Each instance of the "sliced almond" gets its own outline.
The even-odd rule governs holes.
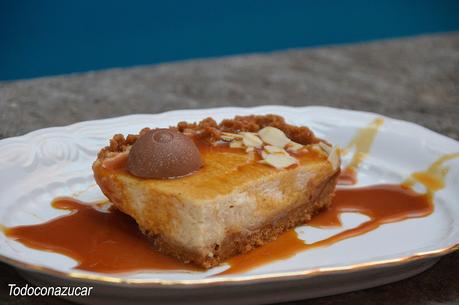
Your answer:
[[[247,150],[246,151],[247,153],[252,152],[254,151],[254,147],[249,147],[245,149]]]
[[[303,147],[304,146],[300,144],[292,141],[290,141],[287,145],[287,150],[291,151],[296,152],[302,149]]]
[[[221,135],[220,138],[224,141],[225,141],[229,142],[234,140],[235,138],[224,135]]]
[[[221,137],[222,140],[227,141],[231,141],[237,139],[242,139],[242,136],[238,134],[225,132],[222,132],[220,137]]]
[[[269,145],[267,145],[263,147],[266,152],[269,153],[273,154],[276,153],[287,154],[287,152],[282,148],[275,146]]]
[[[285,134],[283,131],[277,128],[273,127],[265,127],[258,132],[259,135],[264,142],[271,145],[283,148],[284,147],[290,142],[290,140]]]
[[[264,150],[262,151],[261,152],[261,156],[264,160],[267,156],[269,154]]]
[[[232,148],[243,148],[243,144],[242,141],[236,140],[235,141],[231,141],[229,145],[231,149]]]
[[[291,156],[285,151],[283,151],[271,153],[265,150],[264,150],[262,151],[261,152],[261,157],[265,159],[267,156],[272,154],[277,155],[282,155]]]
[[[256,134],[247,132],[243,132],[245,133],[241,133],[243,138],[242,139],[243,144],[248,147],[252,147],[261,148],[263,144],[263,142]]]
[[[331,146],[326,143],[321,141],[321,142],[318,143],[318,146],[326,153],[328,154],[326,155],[330,155],[330,154],[332,150],[332,146]]]
[[[329,155],[328,150],[324,149],[320,144],[312,144],[308,146],[308,148],[320,154],[325,154],[327,156]]]
[[[278,169],[281,169],[286,168],[292,165],[297,164],[297,160],[289,155],[279,154],[267,154],[265,158],[263,159],[267,162],[266,163]]]
[[[339,150],[336,146],[333,146],[328,157],[328,160],[332,166],[333,170],[337,170],[338,169],[340,165],[340,161]]]

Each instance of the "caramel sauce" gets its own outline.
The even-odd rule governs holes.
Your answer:
[[[459,157],[459,152],[455,153],[445,154],[439,158],[433,163],[424,171],[412,173],[409,178],[405,180],[402,184],[408,187],[412,187],[414,184],[418,183],[424,186],[428,194],[432,196],[434,192],[444,188],[445,186],[445,178],[449,170],[450,169],[443,164],[448,161]]]
[[[132,218],[117,210],[111,208],[105,211],[97,205],[89,205],[72,198],[56,198],[51,204],[58,209],[71,211],[71,213],[51,220],[42,224],[5,228],[5,235],[33,249],[42,250],[63,254],[77,261],[76,269],[98,272],[111,273],[118,273],[147,270],[199,271],[199,269],[188,264],[181,263],[173,258],[160,254],[152,249],[148,240],[140,231],[136,223]]]
[[[359,129],[356,134],[351,140],[345,148],[341,150],[341,156],[346,155],[353,147],[355,150],[353,156],[350,162],[347,167],[343,169],[339,178],[338,179],[338,183],[344,185],[352,185],[357,183],[357,175],[358,169],[370,151],[378,131],[384,122],[383,118],[378,117],[371,123],[367,126]]]
[[[128,153],[126,152],[122,152],[124,153],[120,153],[114,157],[113,158],[105,159],[103,163],[103,167],[109,170],[114,171],[122,171],[128,173],[129,173],[127,169],[128,157]]]
[[[69,256],[78,262],[77,269],[100,272],[113,273],[144,270],[198,270],[198,269],[158,253],[151,248],[147,239],[139,230],[137,225],[133,219],[115,209],[102,210],[93,205],[84,204],[72,198],[60,198],[53,201],[54,208],[70,210],[71,214],[59,217],[42,224],[7,228],[4,234],[31,248],[59,253]],[[274,241],[243,255],[228,260],[230,267],[219,275],[239,273],[275,261],[291,257],[299,252],[317,247],[329,246],[337,242],[369,232],[386,223],[401,221],[410,218],[425,217],[432,213],[433,207],[430,195],[417,193],[404,185],[377,185],[360,188],[338,188],[330,208],[315,216],[307,225],[322,228],[335,228],[341,226],[340,215],[345,212],[353,212],[367,215],[370,219],[354,228],[343,231],[326,239],[311,243],[306,243],[298,237],[294,230],[287,232]]]
[[[354,169],[350,168],[346,168],[342,170],[341,171],[339,177],[338,175],[337,184],[340,185],[355,185],[357,182],[357,173]]]

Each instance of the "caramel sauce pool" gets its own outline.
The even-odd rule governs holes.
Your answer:
[[[147,239],[140,231],[135,221],[130,217],[115,209],[103,210],[96,205],[88,205],[74,199],[65,197],[55,199],[52,204],[54,208],[71,211],[71,213],[51,220],[42,224],[5,228],[5,235],[31,248],[63,254],[77,261],[76,269],[98,272],[111,273],[117,273],[147,270],[200,270],[190,265],[182,263],[172,258],[153,251]]]

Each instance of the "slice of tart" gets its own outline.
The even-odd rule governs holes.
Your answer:
[[[217,123],[211,117],[197,123],[182,122],[168,129],[144,129],[137,135],[115,135],[108,146],[101,150],[93,166],[95,179],[104,193],[116,207],[136,220],[141,230],[151,238],[154,249],[183,261],[207,268],[220,264],[231,257],[248,251],[276,238],[284,232],[307,222],[316,213],[330,204],[340,169],[340,159],[337,151],[333,146],[318,138],[306,127],[300,127],[287,124],[282,117],[271,115],[257,116],[240,116]]]

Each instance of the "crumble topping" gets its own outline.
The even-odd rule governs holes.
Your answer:
[[[236,133],[243,132],[257,132],[267,126],[278,128],[283,131],[290,140],[305,145],[319,142],[310,129],[304,126],[296,126],[286,123],[283,117],[277,115],[269,114],[267,115],[260,115],[238,116],[232,119],[224,119],[219,125],[210,117],[205,119],[198,123],[194,123],[180,122],[177,126],[178,130],[182,132],[190,131],[198,131],[203,137],[214,141],[220,139],[222,132]]]
[[[304,126],[296,126],[286,123],[283,117],[277,115],[269,114],[267,115],[259,115],[237,116],[232,119],[225,119],[219,124],[213,119],[209,117],[197,123],[181,122],[170,128],[175,129],[187,135],[195,136],[212,144],[218,141],[228,141],[228,136],[240,135],[244,135],[241,142],[237,141],[231,141],[232,147],[246,147],[250,149],[251,147],[260,148],[261,144],[260,138],[264,142],[273,146],[277,146],[286,147],[292,149],[299,149],[304,145],[320,143],[320,140],[314,136],[313,132],[308,128]],[[117,134],[110,140],[110,144],[99,152],[98,158],[110,157],[114,153],[127,151],[137,140],[141,136],[153,129],[146,127],[141,130],[138,134],[131,134],[126,137],[121,134]],[[281,141],[283,145],[275,145]],[[270,143],[270,141],[278,141],[275,143]]]

